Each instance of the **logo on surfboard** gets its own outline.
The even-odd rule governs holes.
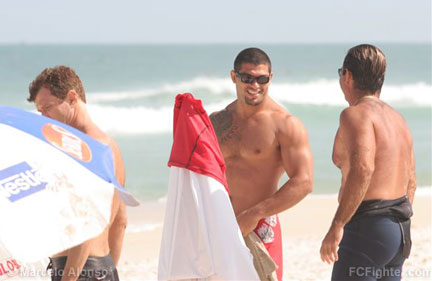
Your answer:
[[[0,260],[0,280],[4,280],[17,275],[19,274],[19,270],[21,267],[21,265],[14,259],[8,258],[10,259]]]
[[[9,201],[14,202],[25,197],[42,190],[46,187],[47,183],[43,177],[38,170],[33,168],[26,162],[22,162],[2,170],[0,170],[0,194],[6,197]]]
[[[92,158],[92,154],[90,149],[88,145],[81,139],[72,133],[65,129],[59,126],[50,123],[43,125],[42,131],[43,135],[49,143],[50,143],[61,150],[67,153],[73,157],[85,162],[89,162]]]

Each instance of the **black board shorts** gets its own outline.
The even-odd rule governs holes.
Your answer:
[[[83,268],[77,281],[119,281],[117,270],[110,255],[103,257],[88,257],[88,258]],[[52,258],[49,266],[47,267],[51,269],[51,281],[60,281],[63,275],[67,273],[64,270],[66,263],[67,259],[66,255],[65,256]]]

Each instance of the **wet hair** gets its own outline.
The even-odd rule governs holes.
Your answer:
[[[260,49],[258,48],[249,48],[242,50],[237,56],[234,62],[234,70],[236,71],[240,71],[242,64],[247,63],[258,65],[263,64],[268,66],[269,70],[270,73],[271,71],[271,63],[270,59],[266,53]]]
[[[65,66],[61,65],[50,68],[46,68],[33,80],[29,86],[30,97],[27,100],[30,102],[34,102],[38,93],[40,89],[44,87],[50,90],[51,94],[62,100],[66,99],[67,93],[71,90],[75,90],[81,100],[85,103],[86,99],[85,92],[81,81],[79,77],[76,73],[72,68]]]
[[[378,48],[372,45],[364,44],[353,47],[349,50],[344,60],[343,68],[350,70],[353,76],[355,88],[364,91],[369,91],[373,93],[377,92],[380,93],[384,81],[386,66],[386,59],[384,53]]]

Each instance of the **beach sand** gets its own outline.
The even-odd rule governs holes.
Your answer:
[[[280,215],[283,236],[284,250],[284,280],[330,280],[332,265],[325,264],[320,259],[319,251],[321,243],[329,227],[337,206],[337,197],[330,195],[310,195],[296,206]],[[122,255],[118,268],[121,281],[157,280],[158,255],[160,246],[165,203],[154,203],[145,203],[137,208],[128,210],[129,223]],[[413,245],[410,258],[405,262],[403,270],[403,280],[432,280],[432,257],[431,228],[432,212],[431,207],[432,199],[430,195],[424,195],[415,197],[414,206],[414,215],[412,219],[412,237]],[[144,227],[138,226],[140,221]]]

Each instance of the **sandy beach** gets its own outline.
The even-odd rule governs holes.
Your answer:
[[[280,215],[282,227],[284,248],[284,280],[330,280],[332,265],[325,264],[320,260],[319,251],[321,242],[329,227],[337,206],[337,198],[333,195],[311,195],[296,206]],[[129,226],[127,231],[123,253],[118,267],[121,280],[127,281],[148,280],[157,280],[158,256],[161,238],[165,202],[158,203],[147,203],[137,208],[128,210],[129,220]],[[431,207],[432,199],[430,195],[425,194],[416,197],[414,203],[414,215],[412,219],[412,237],[413,245],[410,258],[405,262],[403,270],[403,280],[432,280],[432,255],[431,228],[432,212]],[[144,226],[140,228],[136,222],[142,222]]]

